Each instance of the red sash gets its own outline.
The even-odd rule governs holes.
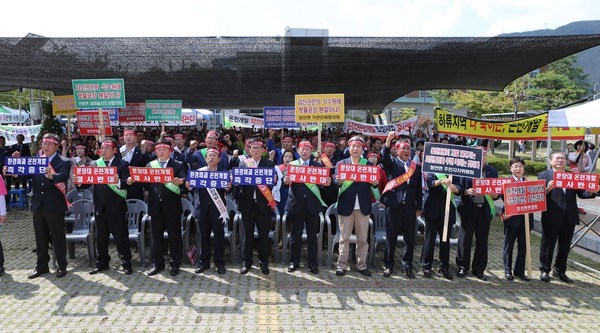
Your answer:
[[[277,205],[276,201],[275,201],[271,191],[268,186],[264,185],[256,185],[257,187],[268,202],[268,206],[270,206],[274,212],[275,210],[276,212],[276,205]],[[251,157],[247,159],[246,158],[245,162],[248,167],[252,168],[256,168],[258,167],[256,162]]]
[[[68,208],[72,206],[70,202],[68,200],[66,194],[66,184],[63,182],[54,183],[54,185],[60,190],[63,195]],[[53,174],[56,173],[50,163],[49,162],[48,166]]]
[[[382,195],[391,190],[403,184],[410,179],[416,169],[417,164],[413,161],[411,161],[410,164],[410,168],[403,174],[395,178],[387,183],[382,194]]]
[[[329,168],[333,168],[334,166],[331,161],[329,157],[324,153],[321,156],[321,160],[323,163],[323,165]]]

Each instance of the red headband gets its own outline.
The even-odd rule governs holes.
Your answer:
[[[52,143],[57,145],[59,144],[58,140],[55,140],[57,139],[50,137],[46,137],[48,138],[44,138],[43,137],[42,142],[48,143]]]
[[[309,149],[313,149],[313,147],[311,143],[307,141],[303,141],[299,143],[298,148],[308,147]]]
[[[323,144],[323,147],[327,147],[330,146],[335,148],[336,146],[335,144],[330,142],[327,142]]]
[[[364,142],[354,139],[356,140],[352,140],[348,141],[348,145],[357,144],[361,145],[361,147],[364,147]]]
[[[112,141],[108,140],[106,140],[102,142],[101,146],[111,146],[112,148],[116,148],[116,144]]]
[[[153,145],[155,144],[154,141],[150,140],[146,140],[146,144]]]
[[[212,131],[209,131],[207,134],[207,138],[210,137],[215,137],[213,138],[218,139],[218,134],[217,136],[216,132]]]
[[[207,155],[212,152],[218,154],[216,155],[220,156],[220,151],[218,149],[214,148],[210,147],[212,148],[208,148],[206,152]]]
[[[86,146],[82,144],[77,144],[75,147],[75,148],[79,148],[80,147],[85,149],[86,147]]]
[[[264,144],[264,142],[259,140],[258,141],[254,141],[250,143],[250,147],[257,146],[257,145],[262,147]]]
[[[163,143],[162,143],[155,145],[155,149],[159,149],[162,148],[171,150],[171,146],[167,144]]]
[[[371,153],[368,154],[368,158],[372,157],[373,156],[379,158],[379,155],[376,153],[371,152]]]
[[[124,135],[134,135],[134,136],[136,135],[134,131],[132,130],[126,130],[122,133],[124,133]]]
[[[184,138],[184,135],[182,134],[178,134],[180,133],[176,134],[175,133],[174,138]]]
[[[410,144],[406,143],[408,142],[403,141],[401,142],[397,142],[396,144],[396,148],[398,149],[403,147],[401,146],[408,146],[406,147],[410,148]]]

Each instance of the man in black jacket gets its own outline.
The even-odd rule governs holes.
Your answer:
[[[118,252],[121,256],[122,266],[126,275],[132,274],[132,266],[131,261],[132,255],[129,245],[128,230],[128,226],[126,218],[127,206],[126,202],[127,192],[127,180],[130,176],[129,169],[129,164],[114,154],[117,152],[117,143],[111,138],[107,138],[101,143],[100,158],[96,161],[92,162],[91,166],[108,167],[117,167],[117,174],[113,182],[109,184],[95,184],[93,189],[94,203],[94,210],[97,234],[97,245],[98,255],[95,268],[88,273],[92,274],[96,274],[107,269],[108,271],[111,258],[108,253],[108,249],[110,234],[113,234]],[[90,184],[80,185],[77,188],[90,188]],[[73,182],[77,182],[77,176],[73,175]]]
[[[258,256],[261,272],[266,275],[269,274],[268,260],[271,244],[268,235],[272,225],[272,217],[275,202],[272,198],[272,186],[263,187],[263,191],[260,190],[258,186],[238,186],[236,189],[236,197],[239,209],[242,215],[242,220],[244,232],[243,239],[242,257],[243,263],[240,273],[244,275],[248,273],[253,263],[253,251],[254,233],[255,225],[258,231]],[[274,163],[268,159],[262,157],[264,150],[264,143],[262,139],[256,138],[250,144],[250,158],[246,159],[241,159],[239,166],[243,168],[249,167],[274,168]],[[270,196],[272,201],[267,200],[265,196]]]
[[[556,188],[553,180],[554,172],[565,172],[566,161],[567,162],[565,153],[561,151],[551,153],[550,162],[552,168],[543,172],[538,175],[538,179],[542,179],[546,180],[547,186],[547,199],[546,197],[547,209],[542,214],[541,220],[542,224],[542,235],[540,253],[540,269],[541,273],[540,278],[542,282],[550,282],[549,274],[552,266],[552,262],[555,246],[558,240],[558,253],[554,265],[552,276],[559,278],[563,282],[570,283],[574,282],[566,274],[567,262],[572,238],[575,226],[579,224],[579,217],[576,196],[586,199],[595,197],[595,195],[587,191],[570,189]]]

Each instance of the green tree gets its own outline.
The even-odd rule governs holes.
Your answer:
[[[587,90],[565,75],[551,70],[540,74],[531,80],[531,88],[526,91],[529,98],[524,104],[530,109],[535,110],[548,110],[557,108],[574,102],[584,97]]]
[[[5,105],[9,107],[14,109],[18,109],[19,105],[19,99],[21,102],[21,108],[24,110],[29,110],[29,102],[31,98],[31,89],[24,89],[23,93],[20,92],[18,88],[14,90],[1,92],[0,95],[0,104]],[[34,99],[39,100],[47,101],[51,100],[54,95],[51,91],[39,90],[33,90]]]
[[[434,98],[435,102],[434,103],[434,109],[436,108],[445,109],[447,104],[455,102],[454,101],[452,95],[452,91],[450,90],[432,90],[428,92],[428,95]]]
[[[40,132],[37,138],[38,141],[42,136],[47,133],[53,133],[62,136],[63,133],[60,122],[52,115],[52,102],[42,101],[42,107],[44,116]]]
[[[416,109],[412,108],[402,108],[399,110],[401,115],[394,117],[393,121],[394,123],[403,121],[411,118],[416,116]]]

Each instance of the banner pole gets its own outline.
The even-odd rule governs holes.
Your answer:
[[[99,121],[99,133],[98,131],[100,141],[103,141],[105,137],[105,130],[103,116],[102,108],[100,108],[98,109]]]
[[[528,277],[531,278],[532,276],[532,263],[531,250],[530,231],[530,227],[529,214],[524,214],[525,220],[525,235],[526,247],[527,261]]]
[[[445,211],[444,218],[444,224],[443,231],[442,242],[447,242],[448,240],[448,233],[449,217],[450,211],[451,197],[451,193],[449,185],[447,188],[446,195]],[[448,175],[448,179],[452,182],[453,175]]]

